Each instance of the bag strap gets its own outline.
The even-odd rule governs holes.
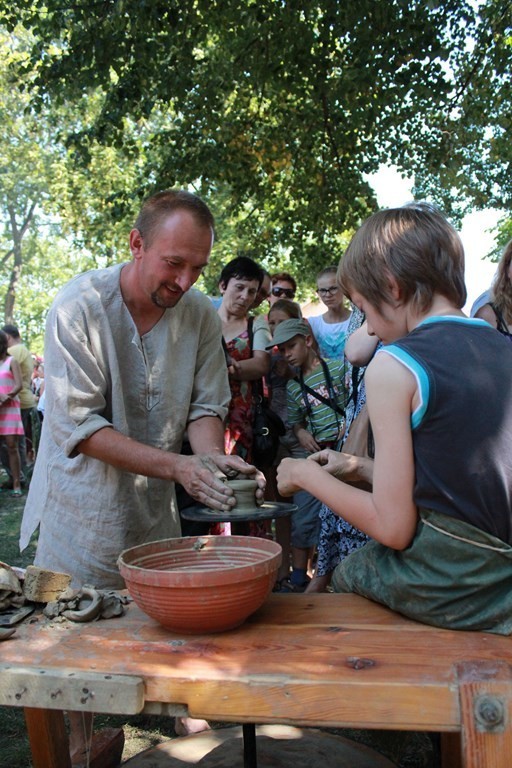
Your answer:
[[[498,308],[494,303],[490,302],[489,305],[494,312],[497,319],[497,329],[500,333],[510,335],[510,331],[505,321],[501,312]]]
[[[330,407],[335,413],[344,416],[345,414],[345,410],[340,408],[336,400],[336,393],[333,386],[329,369],[327,363],[321,357],[319,359],[323,369],[324,376],[328,391],[328,398],[326,398],[312,388],[305,384],[302,371],[299,371],[299,380],[305,405],[309,415],[311,416],[311,406],[307,397],[307,393],[313,395],[315,399]]]
[[[247,330],[248,334],[249,344],[251,354],[252,356],[253,349],[254,329],[253,331],[254,319],[253,315],[248,317]]]
[[[259,401],[259,402],[263,402],[264,398],[264,394],[263,385],[262,379],[261,379],[251,381],[251,386],[252,394],[253,398]],[[253,331],[254,320],[254,316],[249,316],[248,319],[247,328],[250,352],[252,357],[253,350],[254,330]]]
[[[311,407],[307,399],[306,395],[308,393],[314,396],[314,398],[328,406],[339,415],[344,416],[345,412],[344,410],[339,408],[339,407],[336,403],[333,405],[332,401],[326,398],[315,390],[307,385],[302,381],[300,386],[303,386],[303,396],[307,408],[309,413],[311,413]]]
[[[311,428],[314,434],[315,432],[312,408],[308,398],[308,393],[312,395],[317,401],[321,402],[331,408],[335,415],[338,433],[340,429],[340,422],[338,416],[344,417],[345,411],[339,407],[336,401],[336,396],[327,364],[321,357],[318,357],[323,368],[324,376],[328,391],[328,399],[323,396],[309,386],[305,384],[302,371],[299,371],[298,381],[301,387],[303,401],[308,415]]]

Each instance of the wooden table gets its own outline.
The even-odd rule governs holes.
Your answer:
[[[449,768],[509,768],[512,758],[512,638],[476,633],[439,630],[412,622],[356,595],[301,595],[271,594],[264,606],[240,628],[223,634],[187,636],[169,633],[132,604],[123,618],[93,623],[53,625],[42,617],[20,627],[13,638],[0,644],[0,705],[25,707],[34,768],[69,768],[61,709],[134,714],[143,710],[156,714],[188,712],[189,716],[236,723],[280,723],[293,725],[438,731],[443,733],[443,764]]]

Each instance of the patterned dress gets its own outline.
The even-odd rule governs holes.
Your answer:
[[[230,378],[231,399],[225,424],[224,444],[226,455],[238,455],[246,461],[251,464],[253,433],[252,426],[254,414],[252,387],[252,381],[241,381]],[[249,359],[252,355],[248,331],[247,329],[239,335],[226,343],[227,354],[234,360],[238,362]],[[269,521],[249,521],[249,535],[265,538],[271,538]],[[230,535],[232,527],[230,523],[213,523],[210,528],[210,533],[216,535]]]
[[[350,554],[360,548],[369,541],[369,537],[340,516],[335,514],[328,506],[322,505],[319,516],[321,523],[318,548],[316,575],[323,576],[331,573],[338,564]],[[346,411],[346,421],[349,426],[359,413],[366,401],[366,395],[363,376],[365,369],[360,370],[359,388],[357,398],[353,398],[351,391]],[[352,313],[347,337],[361,326],[365,318],[363,313],[355,307]],[[352,366],[347,360],[347,387],[352,385]],[[348,437],[349,427],[344,436],[344,441]]]
[[[20,402],[18,395],[8,400],[4,403],[0,405],[0,435],[23,435],[24,433],[21,417]],[[14,383],[14,377],[11,370],[11,356],[7,356],[0,364],[0,394],[4,395],[12,391]]]
[[[224,439],[226,455],[237,455],[251,463],[253,409],[252,382],[248,381],[241,381],[230,378],[231,399],[225,426],[225,434]],[[251,355],[248,330],[226,343],[227,352],[232,359],[238,362],[249,359]]]

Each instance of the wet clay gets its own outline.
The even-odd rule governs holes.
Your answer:
[[[255,480],[247,479],[236,479],[228,481],[228,486],[232,488],[236,499],[236,505],[232,511],[240,514],[253,511],[257,506],[255,496],[257,487],[257,483]]]

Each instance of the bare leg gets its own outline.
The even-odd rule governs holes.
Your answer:
[[[331,580],[331,573],[329,573],[321,576],[317,575],[313,577],[311,581],[306,588],[305,592],[309,593],[313,593],[326,592],[327,588],[330,584]]]
[[[308,552],[307,573],[310,578],[313,578],[315,569],[315,563],[316,547],[312,546]]]
[[[205,720],[186,717],[176,717],[175,722],[175,731],[178,736],[186,736],[205,731],[210,729],[209,723]]]
[[[20,490],[21,486],[20,479],[20,457],[18,447],[18,439],[17,435],[6,435],[5,439],[8,455],[9,466],[13,483],[13,490]]]

